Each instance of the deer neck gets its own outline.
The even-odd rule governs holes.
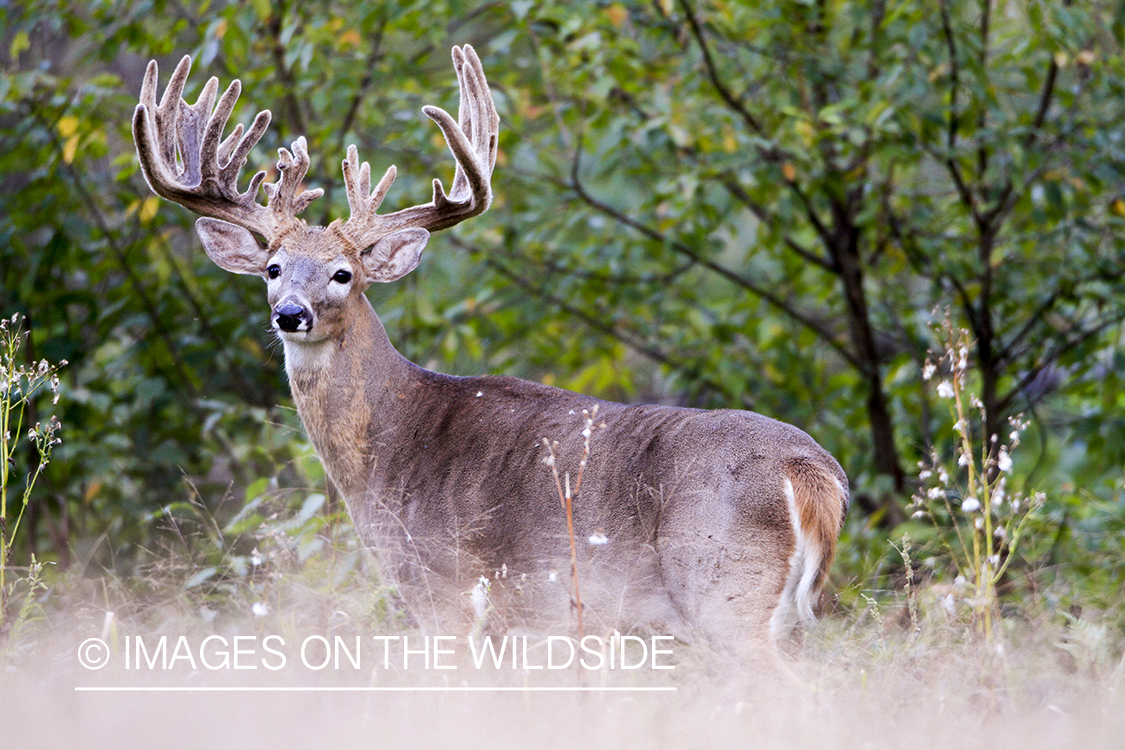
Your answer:
[[[391,394],[402,391],[402,385],[416,377],[417,369],[393,348],[382,324],[365,296],[361,295],[339,335],[311,343],[283,340],[286,370],[298,413],[332,481],[346,498],[364,490],[375,459],[370,428],[377,413],[382,424],[395,424],[395,419],[387,412],[398,406]]]

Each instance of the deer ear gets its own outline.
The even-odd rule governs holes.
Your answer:
[[[372,248],[362,254],[362,258],[368,282],[391,282],[403,277],[417,266],[422,252],[427,244],[430,234],[427,230],[420,228],[409,228],[394,232],[378,240]]]
[[[229,272],[240,274],[263,275],[269,255],[268,250],[260,246],[255,238],[248,230],[227,222],[211,218],[199,218],[196,223],[196,228],[208,256],[220,267]]]

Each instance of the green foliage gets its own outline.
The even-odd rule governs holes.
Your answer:
[[[525,18],[552,118],[541,116],[542,103],[528,97],[527,117],[517,108],[512,127],[550,129],[515,171],[556,186],[557,206],[541,200],[531,185],[517,193],[524,231],[510,236],[508,272],[544,294],[557,295],[603,326],[602,332],[654,357],[677,376],[673,388],[690,389],[709,404],[751,405],[810,426],[866,488],[882,473],[902,491],[905,457],[930,448],[919,374],[931,340],[925,324],[935,303],[952,304],[974,333],[989,411],[998,421],[1042,397],[1032,386],[1065,367],[1069,387],[1079,387],[1125,315],[1117,294],[1124,266],[1114,202],[1121,183],[1119,150],[1118,43],[1095,33],[1100,20],[1093,9],[990,13],[988,5],[912,3],[837,3],[778,5],[682,2],[650,5],[614,4],[578,18],[544,2]]]
[[[137,169],[128,127],[146,61],[155,57],[166,74],[183,53],[194,57],[189,101],[210,75],[244,82],[236,122],[270,107],[275,118],[245,170],[274,169],[272,151],[304,134],[313,160],[307,183],[326,189],[307,217],[321,223],[347,212],[338,165],[349,142],[376,168],[399,166],[388,209],[426,201],[432,177],[448,178],[452,164],[420,105],[454,106],[448,46],[471,42],[482,56],[502,119],[495,204],[487,215],[434,240],[417,273],[370,295],[397,347],[423,366],[459,373],[505,372],[615,398],[751,408],[801,425],[840,458],[853,482],[854,510],[840,554],[844,580],[874,574],[888,559],[885,528],[905,521],[913,464],[956,449],[922,377],[927,352],[938,347],[928,326],[932,309],[946,306],[974,340],[968,363],[987,415],[986,435],[1021,411],[1031,420],[1025,449],[1041,457],[1027,476],[1050,497],[1031,549],[1051,566],[1074,554],[1112,581],[1122,574],[1109,540],[1119,533],[1125,402],[1120,376],[1125,295],[1122,12],[1120,4],[901,2],[746,3],[720,0],[571,3],[558,1],[309,3],[215,2],[199,8],[155,0],[45,1],[2,6],[0,101],[0,310],[28,315],[31,357],[70,361],[60,416],[69,431],[29,517],[26,554],[51,542],[54,556],[127,567],[161,528],[162,510],[210,515],[225,542],[202,533],[200,545],[229,550],[228,525],[256,510],[262,478],[284,486],[313,482],[285,501],[296,507],[326,489],[304,471],[277,348],[269,343],[262,287],[219,271],[201,253],[186,211],[153,198]],[[238,567],[221,556],[208,563],[219,581]]]

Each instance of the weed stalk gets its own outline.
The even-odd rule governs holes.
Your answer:
[[[573,518],[573,502],[579,493],[584,473],[590,453],[590,440],[595,426],[594,421],[598,408],[596,404],[591,410],[582,409],[585,425],[581,434],[583,438],[583,451],[580,460],[573,490],[570,485],[570,473],[566,471],[560,480],[555,449],[559,446],[557,441],[553,442],[544,437],[542,441],[548,452],[545,462],[551,470],[562,507],[565,511],[571,558],[571,572],[577,616],[577,625],[579,638],[584,636],[583,615],[583,608],[581,600]]]
[[[1007,491],[1007,480],[1013,468],[1011,456],[1028,424],[1020,415],[1010,418],[1011,432],[1007,443],[1001,443],[998,435],[986,435],[984,429],[974,432],[970,421],[976,411],[982,426],[987,423],[984,405],[971,389],[968,381],[971,338],[967,329],[955,329],[948,310],[939,325],[939,333],[945,351],[939,359],[927,361],[923,375],[928,381],[940,370],[949,374],[937,386],[937,395],[948,402],[955,436],[956,469],[947,468],[933,449],[930,465],[922,465],[920,489],[914,500],[915,516],[929,515],[939,525],[947,518],[957,543],[947,542],[956,568],[970,585],[974,595],[969,601],[987,641],[993,641],[993,616],[997,603],[997,586],[1015,555],[1021,535],[1028,522],[1045,500],[1043,493],[1036,493],[1029,498]]]
[[[50,460],[53,448],[62,441],[56,434],[62,425],[54,414],[46,424],[40,422],[28,430],[26,437],[37,453],[34,469],[27,471],[17,511],[9,529],[9,503],[14,471],[18,465],[16,455],[23,432],[26,412],[38,392],[47,387],[54,395],[52,404],[57,404],[59,397],[58,369],[67,364],[63,359],[57,366],[43,360],[32,366],[22,366],[19,361],[20,348],[28,333],[22,330],[23,317],[17,313],[0,321],[0,623],[4,621],[11,585],[8,577],[9,557],[25,510],[30,501],[35,485]]]

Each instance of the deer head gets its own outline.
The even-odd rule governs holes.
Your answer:
[[[267,281],[273,326],[286,342],[316,343],[340,334],[349,300],[355,301],[371,283],[396,281],[416,267],[431,232],[449,227],[486,210],[491,202],[490,178],[496,161],[499,119],[478,56],[469,45],[453,48],[452,56],[460,88],[459,118],[455,121],[445,110],[428,105],[422,111],[440,127],[457,165],[450,192],[435,178],[431,202],[380,216],[378,210],[397,173],[391,165],[372,191],[369,163],[359,163],[357,147],[350,145],[342,165],[351,216],[322,227],[309,225],[298,216],[324,191],[301,189],[310,164],[305,137],[298,138],[289,149],[279,148],[278,183],[266,183],[264,170],[254,175],[245,191],[238,191],[238,176],[251,150],[264,134],[272,117],[268,109],[257,114],[248,129],[238,124],[227,138],[222,137],[241,90],[240,80],[233,81],[215,104],[219,81],[211,77],[193,106],[181,99],[192,63],[186,55],[178,64],[161,99],[157,105],[158,68],[155,60],[149,63],[133,119],[133,133],[143,173],[152,191],[201,215],[196,226],[209,258],[228,272],[261,276]],[[266,191],[266,205],[256,202],[259,185]]]

